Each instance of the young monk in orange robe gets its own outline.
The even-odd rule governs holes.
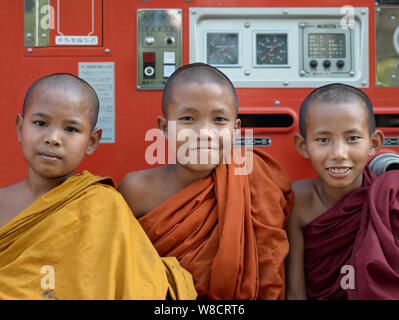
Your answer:
[[[98,111],[98,99],[93,89],[83,80],[68,74],[55,74],[39,79],[28,90],[25,100],[23,114],[17,116],[17,132],[23,155],[28,165],[28,178],[22,182],[0,189],[0,299],[163,299],[167,298],[192,299],[196,297],[191,275],[179,265],[175,258],[161,259],[121,195],[114,189],[112,179],[95,176],[86,171],[82,174],[74,175],[76,169],[85,155],[93,153],[101,137],[101,129],[95,128]]]
[[[284,299],[284,260],[288,252],[288,243],[284,226],[287,220],[293,195],[288,177],[276,162],[262,151],[256,150],[246,152],[245,164],[251,163],[250,174],[238,174],[240,166],[234,161],[225,161],[231,150],[234,129],[240,129],[240,121],[237,117],[238,105],[235,89],[228,78],[215,68],[201,63],[197,63],[180,68],[169,78],[164,90],[162,103],[164,117],[158,117],[158,126],[167,137],[173,127],[171,123],[177,125],[174,133],[177,137],[185,130],[190,130],[194,137],[187,142],[175,138],[176,146],[176,163],[146,170],[129,173],[120,184],[119,189],[156,248],[161,255],[176,256],[182,266],[192,273],[199,298],[206,299]],[[182,156],[191,154],[189,162]],[[180,152],[185,146],[188,152]],[[218,161],[211,161],[215,155]]]

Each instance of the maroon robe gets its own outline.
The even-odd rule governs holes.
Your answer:
[[[305,274],[307,297],[311,299],[399,299],[399,170],[391,171],[379,176],[372,174],[367,166],[363,173],[363,182],[361,187],[349,193],[336,205],[306,225],[304,229],[304,246]],[[345,277],[342,282],[349,284],[348,277],[350,271],[340,269],[345,265],[352,266],[354,271],[354,288],[346,288],[341,286],[341,278]]]

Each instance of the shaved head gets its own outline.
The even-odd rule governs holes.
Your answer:
[[[357,88],[349,85],[338,83],[333,83],[318,88],[312,91],[301,104],[299,118],[299,124],[300,134],[306,139],[307,120],[310,106],[316,105],[318,103],[338,104],[341,103],[358,103],[366,110],[368,126],[370,137],[375,130],[376,125],[375,118],[371,101],[364,92]]]
[[[90,115],[92,130],[94,129],[97,121],[99,109],[99,100],[97,95],[93,88],[84,80],[72,74],[66,73],[57,73],[45,76],[35,81],[28,89],[26,93],[23,105],[23,111],[22,115],[25,116],[25,114],[32,102],[35,91],[39,88],[44,88],[50,90],[54,88],[61,88],[68,92],[72,92],[82,97],[86,98],[90,106],[91,106]]]
[[[163,90],[162,103],[162,111],[165,117],[167,116],[167,108],[173,96],[174,87],[184,84],[190,83],[207,84],[211,83],[226,87],[230,89],[235,108],[238,115],[238,101],[235,89],[229,78],[223,73],[216,68],[204,63],[193,63],[184,66],[176,70],[168,79]]]

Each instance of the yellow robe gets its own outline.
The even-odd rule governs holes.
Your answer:
[[[0,229],[0,299],[152,299],[156,300],[168,298],[177,299],[195,299],[196,295],[191,274],[181,267],[175,258],[160,258],[150,241],[133,215],[122,196],[114,189],[112,180],[95,176],[84,170],[83,173],[69,178],[62,184],[39,198],[16,217]]]

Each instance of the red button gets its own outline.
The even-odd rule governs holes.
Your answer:
[[[144,64],[155,64],[155,52],[144,52],[143,55],[143,60]]]

